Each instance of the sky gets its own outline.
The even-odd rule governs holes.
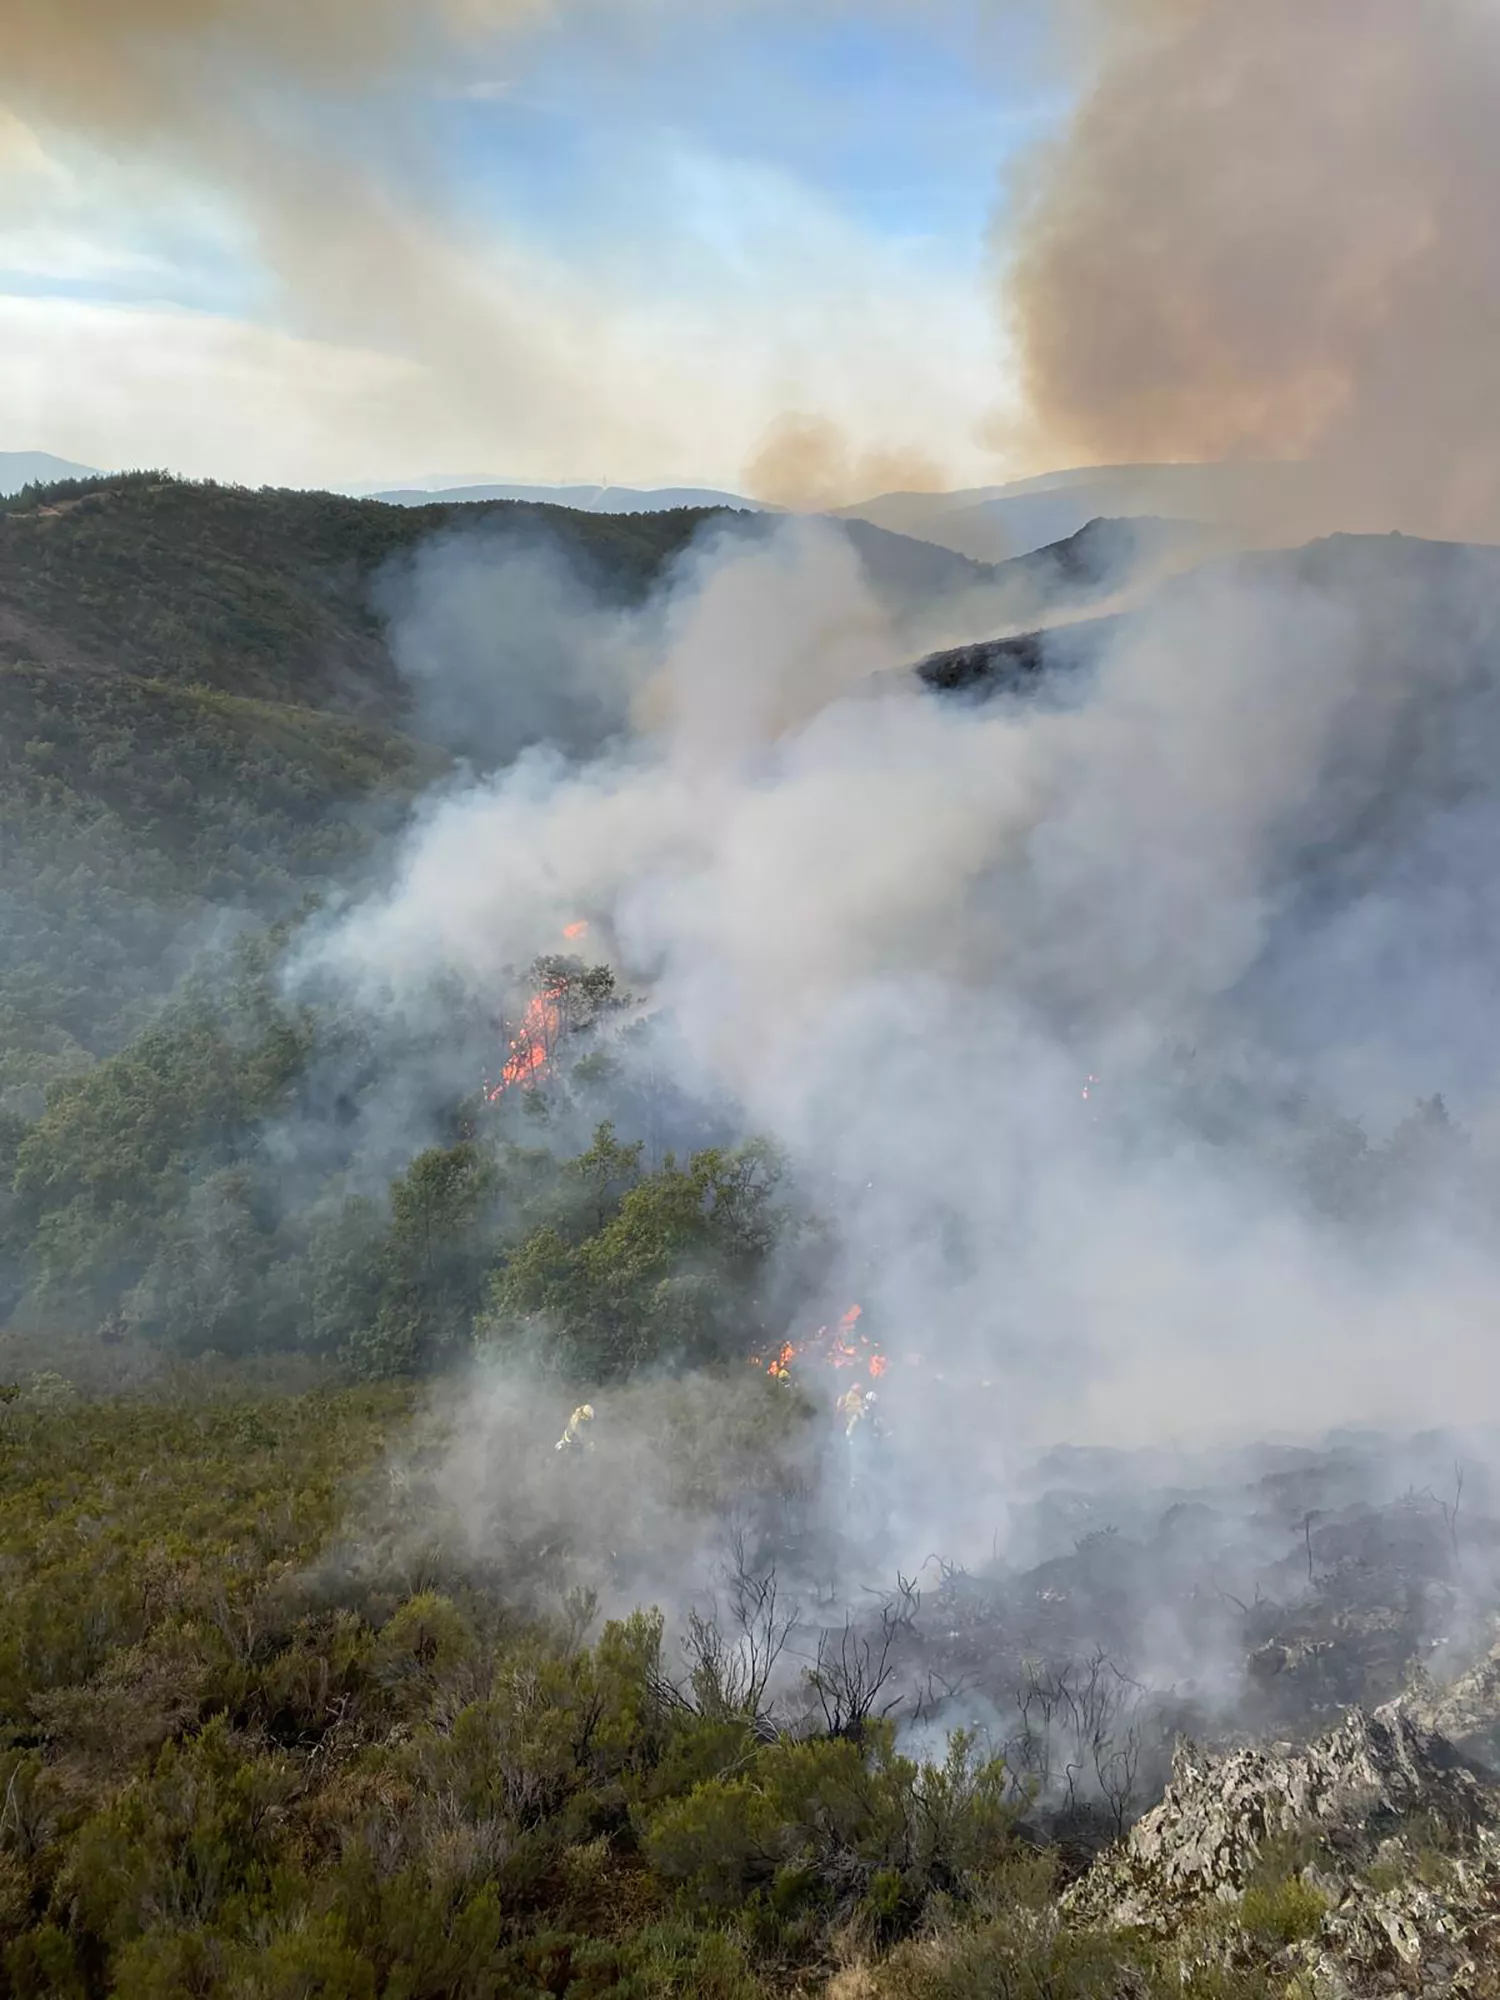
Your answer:
[[[778,0],[617,0],[613,7],[520,0],[378,0],[366,16],[336,0],[309,0],[305,34],[280,0],[249,30],[241,0],[0,0],[0,38],[23,52],[0,71],[0,449],[41,450],[111,468],[146,464],[260,484],[398,483],[437,474],[647,484],[692,480],[742,489],[782,432],[816,419],[851,485],[971,485],[1012,471],[995,443],[1013,374],[994,297],[994,231],[1004,232],[1011,173],[1066,115],[1040,12],[961,0],[782,3]]]

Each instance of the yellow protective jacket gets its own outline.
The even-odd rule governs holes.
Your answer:
[[[559,1452],[581,1443],[585,1427],[594,1419],[595,1412],[592,1405],[584,1404],[575,1409],[562,1436],[554,1448]]]
[[[858,1427],[869,1415],[866,1393],[857,1386],[848,1391],[838,1400],[837,1411],[844,1421],[846,1436],[852,1437]]]

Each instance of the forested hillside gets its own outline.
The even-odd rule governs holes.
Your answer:
[[[509,535],[545,528],[626,594],[644,589],[705,519],[702,509],[615,518],[523,503],[400,509],[325,493],[251,490],[193,483],[147,473],[99,482],[82,481],[28,491],[0,504],[0,642],[9,656],[48,666],[77,665],[400,723],[405,708],[369,583],[384,563],[445,531],[490,528]]]
[[[604,516],[517,505],[399,509],[323,495],[245,492],[144,476],[25,493],[0,511],[0,937],[0,1299],[32,1341],[78,1340],[86,1373],[169,1352],[296,1350],[377,1375],[445,1367],[469,1352],[475,1326],[507,1339],[545,1321],[562,1372],[596,1381],[666,1357],[718,1362],[756,1349],[789,1287],[817,1283],[816,1226],[773,1158],[740,1148],[746,1134],[693,1106],[649,1060],[617,1060],[653,1034],[584,945],[510,975],[484,1004],[435,995],[421,1020],[349,1011],[333,994],[287,988],[284,973],[310,904],[375,881],[416,798],[448,767],[390,653],[381,583],[413,550],[477,531],[486,555],[545,536],[604,603],[638,603],[703,523],[703,515]],[[1263,1152],[1294,1161],[1317,1207],[1360,1232],[1389,1219],[1411,1156],[1458,1162],[1463,1142],[1441,1105],[1426,1106],[1385,1143],[1260,1078],[1243,1087],[1236,1125]],[[1104,527],[981,579],[1013,607],[1085,603],[1125,573],[1143,541],[1139,523],[1123,536]],[[973,565],[870,528],[856,542],[868,573],[907,604],[977,587]],[[499,1089],[508,1044],[534,1013],[561,1026],[542,1089]],[[1152,1082],[1192,1125],[1214,1128],[1222,1082],[1170,1060]],[[1460,555],[1406,545],[1402,645]],[[1363,604],[1371,551],[1354,543],[1298,560]],[[1081,621],[1053,643],[1082,648],[1102,626]],[[1058,663],[1025,639],[1031,677]],[[747,516],[734,527],[755,542],[776,526]],[[1467,659],[1469,625],[1442,642]],[[973,682],[985,686],[991,655],[979,647]]]
[[[454,525],[503,537],[544,530],[624,597],[640,594],[702,521],[692,512],[621,519],[524,506],[398,509],[321,494],[250,492],[142,475],[29,490],[0,506],[0,930],[1,1104],[36,1111],[46,1082],[122,1045],[205,945],[221,939],[225,916],[267,920],[287,915],[310,889],[355,880],[377,837],[396,826],[416,793],[442,770],[443,753],[414,741],[410,695],[393,664],[371,584],[386,563]]]

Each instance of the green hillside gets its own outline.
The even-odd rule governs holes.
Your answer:
[[[519,503],[400,508],[323,493],[228,488],[144,474],[33,490],[0,505],[0,658],[128,673],[273,701],[294,702],[398,724],[404,703],[369,586],[383,564],[441,532],[459,528],[501,535],[544,529],[625,595],[643,591],[707,516],[697,509],[622,518]]]
[[[223,910],[277,919],[330,879],[350,883],[378,837],[397,826],[415,794],[442,770],[443,754],[412,739],[409,702],[388,649],[372,586],[383,565],[454,526],[499,537],[548,531],[608,590],[638,597],[703,520],[693,511],[622,519],[519,504],[402,509],[325,494],[231,489],[145,474],[31,489],[0,506],[0,1102],[38,1111],[43,1085],[122,1045],[176,981]]]

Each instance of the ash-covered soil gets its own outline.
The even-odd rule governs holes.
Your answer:
[[[936,1549],[892,1580],[887,1540],[900,1504],[898,1460],[872,1472],[859,1500],[868,1511],[864,1529],[815,1564],[830,1581],[802,1589],[808,1623],[826,1638],[847,1618],[888,1674],[876,1702],[917,1732],[972,1727],[1000,1750],[1045,1833],[1072,1841],[1085,1860],[1159,1798],[1181,1740],[1226,1752],[1270,1741],[1304,1746],[1361,1710],[1401,1700],[1481,1769],[1500,1760],[1500,1592],[1500,1503],[1494,1438],[1430,1435],[1411,1439],[1349,1434],[1313,1447],[1258,1448],[1213,1460],[1103,1452],[1058,1453],[1019,1473],[989,1560],[966,1565]]]

